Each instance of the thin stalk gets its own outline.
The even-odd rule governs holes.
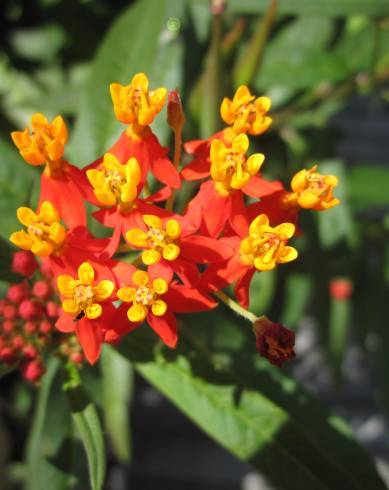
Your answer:
[[[257,316],[239,305],[239,304],[227,295],[221,291],[218,291],[213,293],[217,298],[225,304],[238,315],[243,317],[251,323],[254,323],[258,318]]]
[[[178,169],[182,151],[182,126],[178,126],[174,131],[174,153],[173,164],[176,169]],[[172,189],[172,192],[165,205],[166,210],[171,211],[173,210],[175,195],[176,189]]]

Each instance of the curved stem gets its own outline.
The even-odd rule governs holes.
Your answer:
[[[239,305],[238,303],[221,291],[218,291],[213,293],[217,298],[225,304],[238,315],[243,317],[250,322],[253,323],[259,318],[254,314]]]

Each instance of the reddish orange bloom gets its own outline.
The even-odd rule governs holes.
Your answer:
[[[111,318],[115,312],[115,308],[112,304],[112,297],[115,286],[111,280],[103,279],[99,281],[95,281],[95,271],[89,262],[83,262],[78,268],[77,279],[68,274],[58,276],[57,281],[57,285],[62,297],[62,313],[56,323],[56,327],[63,332],[75,332],[82,347],[86,358],[91,364],[95,363],[100,354],[105,331],[109,328]]]
[[[179,188],[181,184],[179,174],[167,156],[169,149],[161,146],[158,140],[149,127],[164,105],[167,91],[164,87],[153,90],[149,90],[149,82],[145,73],[137,73],[129,85],[123,86],[117,83],[111,83],[110,90],[116,118],[120,121],[129,125],[127,129],[123,132],[119,139],[111,148],[109,152],[117,157],[120,162],[125,162],[132,157],[136,158],[141,165],[142,175],[142,183],[146,180],[149,169],[157,180],[173,188]]]
[[[186,285],[181,285],[174,281],[172,271],[157,264],[150,267],[148,272],[137,270],[132,276],[128,286],[120,289],[116,294],[124,302],[119,308],[113,322],[119,328],[124,328],[130,322],[130,329],[134,323],[139,325],[145,320],[166,345],[172,348],[176,346],[178,338],[177,323],[175,314],[203,311],[216,307],[217,303],[206,296],[196,289]]]
[[[50,124],[44,115],[36,112],[31,119],[32,132],[27,128],[23,131],[15,131],[10,134],[21,155],[28,164],[36,166],[46,165],[41,177],[41,190],[39,202],[51,201],[61,213],[65,222],[69,227],[86,226],[86,216],[84,202],[89,196],[88,191],[89,187],[84,175],[80,170],[63,159],[64,148],[67,141],[67,130],[66,125],[62,117],[58,115]]]
[[[295,260],[298,254],[296,249],[288,245],[288,240],[294,235],[295,227],[292,223],[283,223],[274,227],[270,226],[267,216],[263,214],[256,217],[251,223],[248,229],[243,227],[240,236],[234,236],[220,239],[220,241],[228,244],[233,250],[230,259],[210,266],[201,277],[201,285],[208,290],[215,290],[223,288],[236,281],[234,292],[240,304],[246,308],[249,304],[249,289],[252,278],[256,271],[266,271],[274,269],[277,265]]]

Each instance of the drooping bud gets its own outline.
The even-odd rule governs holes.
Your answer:
[[[178,90],[177,89],[170,92],[168,97],[167,114],[167,120],[169,125],[175,132],[180,131],[185,123],[185,117],[181,100]]]
[[[29,251],[18,251],[13,254],[12,263],[12,272],[17,273],[29,278],[33,275],[36,269],[38,268],[38,264],[33,254]]]
[[[256,336],[256,346],[260,355],[267,358],[270,363],[280,367],[284,362],[293,359],[295,356],[294,348],[295,336],[294,332],[286,328],[281,323],[274,323],[265,316],[262,316],[253,323],[253,330]]]

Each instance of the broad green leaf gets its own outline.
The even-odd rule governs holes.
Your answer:
[[[102,353],[101,363],[102,375],[103,405],[105,424],[109,436],[114,450],[117,457],[120,461],[127,462],[131,459],[131,438],[129,418],[130,414],[129,409],[129,405],[133,389],[133,370],[130,362],[110,346],[106,345]]]
[[[336,197],[340,199],[340,204],[324,212],[319,212],[317,217],[319,228],[319,235],[320,241],[324,248],[331,248],[343,240],[347,241],[349,245],[354,246],[357,240],[356,231],[352,221],[351,213],[348,205],[347,184],[347,175],[345,171],[343,163],[339,161],[334,160],[319,163],[318,169],[321,174],[334,175],[338,176],[339,180],[339,184],[334,193]]]
[[[281,14],[317,15],[338,16],[346,16],[359,14],[374,15],[385,15],[389,13],[389,3],[385,0],[327,0],[323,1],[301,0],[278,0],[278,12]],[[268,8],[269,0],[229,0],[228,7],[231,12],[253,14],[264,12]]]
[[[134,361],[137,370],[171,400],[194,422],[224,447],[240,459],[249,463],[266,476],[277,489],[291,490],[305,488],[312,490],[341,488],[354,489],[385,489],[384,485],[365,452],[353,441],[349,430],[342,421],[322,410],[319,403],[300,388],[297,383],[278,370],[271,367],[265,362],[257,362],[258,356],[249,344],[231,351],[232,363],[223,363],[212,343],[212,328],[217,320],[223,325],[223,317],[213,313],[211,320],[207,314],[190,320],[190,326],[182,325],[179,351],[153,348],[154,336],[147,327],[141,327],[126,337],[120,350]],[[239,331],[251,329],[246,325],[239,325]],[[254,337],[250,334],[251,345],[255,343]],[[203,342],[202,333],[207,341]]]
[[[38,172],[24,161],[12,144],[1,138],[0,143],[0,212],[2,218],[0,232],[0,236],[8,240],[10,234],[14,231],[18,230],[21,226],[16,217],[16,211],[19,206],[29,205],[29,200],[33,184],[37,181]]]
[[[106,459],[103,434],[98,414],[95,407],[86,394],[83,388],[78,374],[75,367],[67,366],[67,373],[68,379],[65,380],[64,387],[68,397],[73,420],[77,429],[85,450],[88,462],[90,483],[92,490],[101,490],[105,479],[106,463]]]
[[[175,36],[166,27],[172,5],[176,5],[175,0],[161,0],[157,2],[150,0],[140,0],[123,12],[111,27],[98,50],[95,60],[91,68],[91,72],[84,91],[70,151],[71,159],[78,165],[88,163],[107,151],[110,145],[124,127],[115,119],[109,92],[109,84],[113,82],[128,84],[135,73],[142,71],[146,73],[150,79],[151,86],[159,86],[161,73],[158,64],[162,50],[175,43]],[[162,74],[164,78],[169,74],[169,60],[164,59],[168,66]]]
[[[381,207],[389,205],[389,194],[388,190],[389,176],[389,169],[383,166],[371,164],[353,166],[348,172],[348,183],[350,204],[351,204],[353,208],[361,209],[365,209],[368,207],[380,206]]]

